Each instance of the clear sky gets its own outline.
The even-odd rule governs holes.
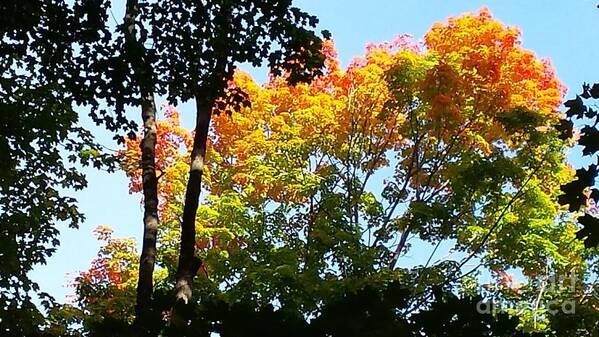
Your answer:
[[[320,20],[320,29],[327,29],[332,33],[343,65],[347,65],[352,58],[362,54],[366,43],[390,40],[398,34],[409,33],[419,40],[433,23],[466,12],[475,11],[485,6],[489,8],[496,18],[507,24],[519,27],[522,31],[523,46],[536,52],[538,56],[551,59],[558,75],[570,90],[567,97],[571,97],[578,92],[582,82],[599,82],[599,38],[596,34],[599,17],[598,0],[503,0],[489,1],[467,0],[371,0],[367,1],[343,0],[295,0],[296,6],[318,16]],[[67,294],[72,294],[74,289],[65,287],[71,278],[66,274],[86,270],[99,249],[99,244],[92,235],[92,230],[99,225],[110,225],[118,236],[140,238],[142,230],[142,213],[139,195],[128,195],[128,181],[122,172],[110,174],[91,169],[86,169],[89,184],[87,189],[74,194],[87,218],[79,230],[62,228],[61,245],[46,265],[37,267],[30,275],[40,284],[42,290],[54,295],[58,301],[64,301]],[[92,128],[101,143],[110,148],[117,148],[108,132],[92,125],[82,109],[82,125]],[[193,126],[193,110],[188,103],[179,107],[186,127]],[[265,69],[256,69],[251,73],[262,82],[267,76]],[[114,9],[114,14],[117,19],[123,18],[121,6]],[[136,120],[140,119],[138,111],[131,111],[129,115]],[[572,159],[576,162],[581,161],[577,154],[573,154]]]

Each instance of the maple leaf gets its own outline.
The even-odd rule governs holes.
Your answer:
[[[577,95],[578,96],[574,99],[569,100],[564,103],[564,106],[568,108],[567,112],[566,110],[566,114],[569,118],[570,117],[576,116],[578,118],[582,118],[587,110],[587,108],[584,104],[582,99],[581,96]]]

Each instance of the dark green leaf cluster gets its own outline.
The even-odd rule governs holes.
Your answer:
[[[589,213],[589,202],[596,204],[599,200],[599,190],[593,187],[598,173],[597,164],[592,164],[585,168],[581,168],[576,171],[576,179],[560,187],[563,193],[559,198],[559,202],[563,205],[568,205],[570,212],[582,210],[588,213],[578,219],[579,224],[583,227],[577,234],[578,239],[584,239],[585,247],[596,247],[599,243],[599,219]],[[573,136],[574,120],[583,125],[580,132],[580,136],[577,142],[582,148],[583,156],[597,157],[599,153],[599,130],[597,126],[599,122],[599,113],[585,101],[599,99],[599,82],[593,85],[583,84],[582,93],[563,104],[568,108],[565,119],[561,120],[558,127],[564,140]]]
[[[320,74],[324,59],[321,53],[321,39],[309,28],[317,25],[318,19],[291,6],[291,0],[279,1],[264,0],[258,1],[211,1],[167,0],[148,5],[146,18],[149,29],[146,43],[152,43],[152,54],[156,59],[156,70],[157,78],[172,100],[188,100],[196,96],[219,97],[231,78],[236,64],[246,62],[259,67],[264,59],[268,59],[269,65],[275,75],[285,71],[289,72],[289,82],[309,81],[316,75]]]
[[[322,41],[311,28],[317,24],[318,19],[291,6],[291,1],[203,1],[181,0],[155,1],[129,1],[126,15],[135,14],[137,19],[133,22],[126,21],[113,27],[112,1],[108,0],[95,1],[81,0],[74,5],[74,14],[78,21],[73,34],[80,48],[74,60],[75,66],[70,76],[76,102],[92,106],[91,116],[98,123],[103,123],[109,130],[131,132],[136,130],[136,124],[126,117],[125,109],[129,106],[139,106],[141,102],[141,92],[154,92],[168,97],[171,102],[184,101],[200,97],[210,101],[223,96],[236,65],[246,62],[259,67],[266,58],[274,74],[287,73],[291,83],[306,81],[321,73],[324,57],[321,53]],[[133,31],[136,41],[127,40],[127,30]]]
[[[226,301],[215,299],[203,303],[190,309],[186,314],[190,324],[183,328],[166,327],[162,333],[167,336],[209,336],[214,332],[223,337],[248,337],[253,336],[276,337],[286,336],[295,337],[361,337],[365,336],[378,337],[414,337],[418,336],[437,337],[459,337],[474,336],[519,337],[534,336],[515,330],[519,320],[506,314],[493,315],[480,311],[481,306],[490,305],[479,296],[469,296],[459,297],[452,293],[436,289],[434,300],[425,308],[416,313],[409,313],[411,291],[406,288],[398,281],[375,285],[366,285],[352,290],[346,289],[322,304],[319,316],[309,318],[285,307],[264,306],[248,301]],[[126,336],[132,332],[131,327],[122,322],[109,319],[99,323],[93,336]]]
[[[86,186],[85,177],[78,168],[79,164],[100,167],[111,162],[101,151],[100,146],[94,143],[92,135],[77,125],[79,117],[72,107],[73,100],[68,74],[74,66],[73,35],[70,30],[74,23],[72,13],[65,1],[13,0],[0,3],[0,254],[0,329],[2,333],[27,335],[23,329],[41,317],[34,305],[30,301],[32,292],[37,292],[38,286],[27,277],[34,265],[43,264],[59,244],[57,224],[64,224],[75,228],[84,218],[77,208],[75,199],[67,195],[66,190],[81,189]]]

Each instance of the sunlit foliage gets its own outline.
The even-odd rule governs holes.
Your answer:
[[[327,314],[326,306],[363,287],[383,288],[393,280],[411,286],[406,314],[417,308],[429,308],[434,290],[471,290],[480,284],[463,274],[480,268],[495,275],[498,285],[487,289],[489,295],[525,309],[519,327],[532,332],[548,329],[549,313],[538,305],[540,299],[564,296],[557,290],[547,291],[537,280],[586,270],[583,246],[576,238],[577,227],[557,202],[561,186],[574,176],[565,164],[565,151],[570,144],[554,127],[561,115],[557,112],[565,91],[549,62],[522,47],[519,30],[493,19],[488,9],[435,24],[420,44],[403,35],[390,42],[369,45],[364,56],[355,58],[345,70],[340,67],[332,41],[324,43],[327,71],[309,84],[287,85],[286,75],[272,76],[266,85],[258,85],[246,72],[237,71],[229,88],[244,91],[252,104],[232,112],[225,107],[213,118],[204,177],[205,196],[198,210],[196,248],[204,262],[196,279],[199,301],[204,304],[216,300],[231,303],[254,303],[257,307],[273,305],[299,316]],[[167,106],[165,119],[158,123],[157,164],[162,221],[159,238],[161,272],[169,272],[164,283],[173,282],[182,201],[191,133],[180,126],[178,112]],[[131,140],[120,154],[126,172],[131,178],[131,192],[139,191],[139,144]],[[412,246],[426,247],[426,262],[412,267],[405,257],[413,251]],[[523,273],[520,285],[507,274],[512,268]],[[569,296],[583,296],[580,282]]]

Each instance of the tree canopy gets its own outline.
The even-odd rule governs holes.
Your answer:
[[[567,152],[578,143],[584,155],[597,154],[597,113],[587,102],[599,98],[599,85],[584,85],[582,93],[564,104],[568,111],[560,113],[566,90],[550,62],[522,46],[521,31],[497,21],[486,8],[433,24],[420,41],[401,34],[390,42],[368,44],[364,53],[342,68],[332,37],[315,33],[317,18],[293,7],[291,1],[126,1],[122,22],[113,17],[111,1],[24,1],[2,5],[2,65],[0,132],[0,257],[0,329],[14,336],[331,336],[335,337],[448,336],[596,336],[599,300],[595,295],[597,267],[596,164],[576,170],[568,164]],[[102,245],[95,260],[73,280],[74,302],[60,305],[44,294],[42,312],[32,303],[31,294],[39,289],[26,274],[54,251],[60,222],[75,227],[84,219],[68,190],[86,187],[81,164],[113,170],[115,162],[128,177],[130,193],[139,193],[144,210],[143,243],[115,236],[111,228],[102,225],[93,232]],[[120,149],[109,156],[78,123],[78,107],[89,107],[92,119],[114,133]],[[237,66],[242,62],[260,66],[265,59],[271,67],[269,80],[262,85]],[[178,104],[192,99],[195,104],[195,129],[183,128]],[[126,115],[131,108],[140,108],[140,124]],[[416,252],[424,256],[415,263],[408,258]],[[156,108],[158,96],[169,102]],[[577,134],[575,123],[586,123]]]
[[[203,262],[195,280],[197,310],[188,313],[189,331],[217,332],[223,336],[267,334],[358,336],[369,332],[378,336],[425,334],[429,336],[494,335],[559,332],[561,316],[538,304],[543,300],[560,304],[570,298],[583,302],[587,296],[585,279],[579,279],[570,287],[547,287],[547,279],[590,272],[591,257],[576,238],[577,227],[567,209],[559,205],[560,187],[575,176],[566,163],[565,151],[573,144],[557,127],[562,115],[558,112],[565,90],[548,61],[521,47],[520,32],[493,19],[487,9],[433,25],[421,45],[405,35],[385,43],[368,45],[364,56],[356,57],[346,69],[341,69],[332,40],[324,42],[325,72],[307,84],[288,85],[288,74],[272,75],[268,83],[260,86],[246,73],[238,70],[229,84],[229,93],[245,92],[250,105],[241,107],[218,104],[209,137],[202,185],[206,194],[197,210],[195,250]],[[164,298],[175,277],[185,190],[193,133],[181,127],[176,107],[164,106],[165,118],[157,123],[157,162],[160,217],[156,304],[168,318]],[[476,313],[479,280],[472,276],[484,271],[494,276],[497,286],[485,285],[485,296],[505,305],[502,311],[520,319],[485,318],[469,328],[450,317]],[[110,308],[103,283],[83,274],[78,283],[80,303],[100,320]],[[141,190],[138,141],[128,141],[120,156],[133,193]],[[401,264],[414,245],[430,247],[428,262],[417,266]],[[127,257],[114,250],[105,261],[105,266],[127,266]],[[127,301],[127,279],[123,279],[118,294],[120,301]],[[114,312],[114,319],[131,320],[133,312]],[[509,273],[520,269],[524,280],[518,284]],[[451,253],[449,258],[437,258],[439,248]],[[439,318],[436,328],[430,318]],[[355,325],[346,325],[349,316]]]

